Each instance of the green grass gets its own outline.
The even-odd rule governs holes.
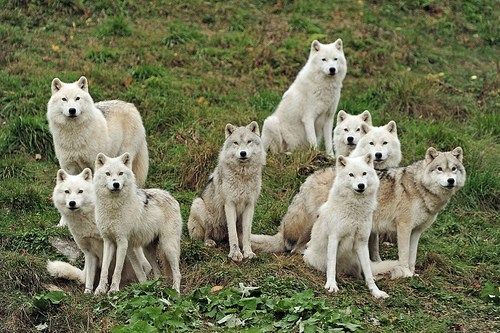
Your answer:
[[[498,62],[499,42],[498,5],[493,1],[253,1],[211,2],[195,0],[154,3],[125,1],[0,1],[0,87],[0,312],[0,331],[19,332],[43,331],[76,332],[152,332],[156,330],[213,331],[318,331],[329,328],[382,332],[493,332],[499,330],[500,212],[500,131]],[[422,238],[417,261],[418,277],[398,281],[382,280],[377,284],[392,296],[386,301],[374,301],[361,280],[343,276],[339,281],[340,293],[332,296],[323,291],[324,276],[306,267],[299,256],[261,254],[254,260],[238,264],[228,261],[225,247],[210,249],[189,240],[185,229],[182,244],[181,269],[183,276],[181,297],[170,292],[168,280],[130,286],[112,297],[93,297],[82,294],[82,286],[50,278],[45,271],[45,260],[62,258],[49,244],[52,237],[69,235],[68,231],[55,228],[59,218],[50,201],[57,165],[45,116],[51,81],[55,76],[68,83],[87,75],[93,100],[122,99],[137,104],[146,126],[151,159],[148,186],[166,188],[179,200],[185,221],[193,198],[202,189],[216,161],[226,123],[245,124],[255,119],[260,123],[270,114],[304,63],[313,39],[329,42],[341,37],[349,65],[339,107],[355,114],[370,109],[375,125],[396,120],[404,154],[402,165],[422,158],[429,145],[445,151],[462,145],[468,177],[467,183]],[[310,170],[314,153],[298,152],[290,156],[268,156],[261,197],[256,208],[253,232],[275,233],[289,203]],[[382,245],[383,257],[396,257],[396,246]],[[258,288],[245,295],[238,290],[240,283]],[[223,286],[220,292],[209,291],[213,286]],[[52,285],[62,288],[63,292],[51,291]]]

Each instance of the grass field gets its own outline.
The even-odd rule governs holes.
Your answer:
[[[154,4],[144,1],[0,0],[0,332],[66,332],[244,331],[255,332],[294,331],[318,332],[331,330],[389,332],[498,332],[500,328],[500,229],[499,225],[500,187],[499,11],[498,2],[492,0],[450,1],[287,1],[163,1]],[[49,278],[44,268],[47,259],[62,258],[49,243],[52,237],[69,237],[69,232],[55,227],[59,219],[50,199],[58,167],[45,115],[53,77],[70,82],[87,75],[94,100],[121,99],[135,103],[141,113],[146,126],[151,160],[147,186],[168,189],[180,203],[186,221],[192,199],[202,189],[215,163],[226,123],[246,124],[255,119],[260,124],[273,110],[307,58],[312,39],[330,43],[341,36],[349,66],[339,107],[355,114],[370,109],[376,125],[396,120],[402,144],[404,165],[422,158],[429,145],[445,151],[462,146],[469,180],[422,238],[417,261],[418,278],[379,281],[378,286],[392,296],[386,301],[373,300],[362,280],[346,277],[339,279],[340,293],[331,296],[323,290],[324,276],[306,267],[298,256],[260,254],[256,259],[237,264],[227,260],[227,248],[208,249],[188,239],[186,229],[182,242],[182,296],[168,289],[169,282],[155,281],[126,288],[114,296],[93,297],[82,294],[83,286]],[[297,171],[311,163],[314,152],[297,152],[290,156],[269,156],[264,172],[262,194],[257,207],[252,231],[273,234],[305,175]],[[396,258],[396,246],[383,245],[382,256]],[[48,291],[50,283],[64,291]],[[223,286],[220,292],[210,291],[213,286]]]

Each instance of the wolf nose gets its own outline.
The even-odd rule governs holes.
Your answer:
[[[329,70],[330,74],[335,74],[336,70],[334,67],[330,67]]]
[[[240,154],[241,157],[246,157],[247,155],[246,151],[241,151]]]
[[[350,143],[352,143],[354,140],[354,138],[350,136],[351,137],[347,137],[347,141]]]
[[[358,189],[363,190],[365,188],[365,184],[361,183],[358,184]]]
[[[381,159],[382,157],[382,153],[378,152],[376,153],[375,154],[375,158],[377,159]]]
[[[76,202],[74,201],[70,201],[69,204],[70,207],[75,207],[76,206]]]
[[[68,110],[70,115],[75,115],[76,113],[76,109],[74,108],[69,108],[69,110]]]
[[[455,179],[453,178],[448,178],[447,181],[449,185],[453,185],[455,183]]]
[[[113,188],[118,189],[120,186],[121,185],[117,182],[114,182],[113,184]]]

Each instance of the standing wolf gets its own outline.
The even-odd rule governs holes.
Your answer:
[[[188,230],[191,238],[203,240],[207,246],[215,246],[217,242],[228,239],[230,248],[229,257],[234,261],[240,261],[244,258],[251,258],[255,257],[250,244],[250,235],[255,205],[260,193],[262,168],[265,163],[265,153],[259,135],[258,124],[254,121],[244,127],[237,127],[230,124],[226,124],[225,133],[226,139],[219,156],[218,164],[211,176],[206,187],[201,196],[193,201],[188,222]],[[240,250],[240,242],[242,245],[243,255]]]
[[[375,283],[371,270],[368,246],[368,241],[372,226],[372,216],[377,204],[377,192],[379,185],[379,180],[373,166],[373,158],[370,153],[362,157],[347,158],[341,155],[337,157],[336,170],[336,176],[326,202],[319,208],[319,215],[312,229],[311,237],[303,258],[306,263],[322,272],[326,271],[327,279],[325,287],[329,292],[337,292],[336,273],[337,269],[342,270],[351,270],[361,266],[367,286],[375,298],[388,298],[387,294],[379,289]]]
[[[99,152],[95,164],[94,186],[96,195],[96,221],[98,229],[104,240],[103,259],[100,281],[95,293],[98,294],[106,292],[108,288],[108,269],[116,250],[115,266],[109,292],[119,291],[121,273],[126,254],[141,283],[147,278],[140,269],[138,257],[140,248],[147,246],[156,240],[164,258],[169,263],[173,278],[173,288],[179,292],[181,276],[179,269],[180,249],[180,242],[182,227],[182,221],[179,204],[168,192],[158,189],[139,189],[136,184],[135,177],[132,171],[132,157],[127,153],[115,158],[111,158]]]
[[[73,175],[77,174],[87,167],[93,169],[96,156],[101,152],[111,156],[117,156],[125,152],[130,152],[132,159],[132,169],[136,177],[139,186],[144,186],[148,171],[148,152],[145,133],[140,114],[133,104],[117,100],[95,103],[88,91],[88,81],[83,75],[76,83],[63,83],[56,77],[52,82],[52,95],[48,103],[47,116],[54,143],[55,152],[61,168]]]
[[[322,44],[316,40],[312,42],[308,61],[299,73],[296,79],[285,93],[275,112],[264,121],[262,132],[262,140],[265,152],[269,149],[274,153],[290,151],[303,147],[317,148],[322,137],[324,138],[326,153],[333,155],[332,134],[334,116],[339,102],[342,83],[347,73],[347,66],[341,39],[337,39],[333,44]]]
[[[351,115],[342,110],[338,111],[336,127],[333,132],[333,143],[336,155],[348,156],[355,148],[360,139],[367,133],[367,129],[372,126],[372,121],[370,112],[367,110],[358,115]],[[367,126],[362,126],[364,124]]]
[[[294,198],[282,220],[278,233],[272,236],[268,235],[251,235],[252,248],[266,252],[278,252],[289,251],[302,253],[310,237],[310,233],[317,215],[317,209],[327,200],[328,192],[335,176],[335,168],[331,167],[323,170],[318,170],[307,178]],[[391,121],[387,125],[378,127],[371,127],[366,124],[361,124],[362,131],[366,133],[358,142],[350,157],[356,157],[363,156],[369,153],[374,157],[373,161],[375,169],[384,169],[398,166],[401,160],[401,150],[395,121]],[[378,239],[375,233],[371,238],[370,247],[377,251]]]
[[[398,248],[399,260],[391,272],[392,278],[412,276],[414,272],[418,243],[420,236],[434,221],[439,213],[446,205],[452,196],[465,184],[466,172],[462,163],[463,157],[462,148],[458,147],[448,152],[439,152],[431,147],[427,151],[424,159],[405,167],[394,168],[387,171],[377,171],[380,182],[377,201],[378,205],[373,216],[373,231],[380,233],[396,233]],[[301,252],[303,242],[309,241],[312,228],[316,219],[319,207],[326,201],[335,176],[335,171],[332,167],[316,172],[308,177],[293,200],[283,220],[278,233],[274,236],[258,235],[252,235],[252,247],[267,252],[281,252],[292,249]]]
[[[85,284],[85,293],[91,293],[94,285],[94,280],[102,261],[103,240],[98,231],[95,221],[95,195],[92,180],[92,172],[89,168],[85,168],[79,175],[69,175],[61,168],[57,174],[57,182],[52,197],[55,205],[69,229],[79,249],[84,253],[85,263],[83,271],[75,267],[68,263],[57,261],[48,261],[47,268],[50,274],[57,277],[80,281]],[[155,257],[151,256],[151,265],[140,250],[140,259],[141,265],[147,276],[153,265],[156,275],[158,270]],[[126,281],[132,281],[135,277],[131,266],[127,265],[122,274],[122,278]]]

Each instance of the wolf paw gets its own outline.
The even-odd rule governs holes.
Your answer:
[[[331,282],[327,281],[324,287],[326,289],[331,293],[332,292],[336,293],[340,290],[339,289],[337,285],[336,282]]]
[[[389,297],[389,296],[386,292],[376,289],[378,290],[372,290],[371,292],[373,297],[377,298],[378,299],[380,298],[385,299]]]
[[[409,269],[409,268],[401,266],[395,266],[391,271],[391,279],[404,278],[413,276],[413,274]]]
[[[206,239],[204,243],[206,245],[204,246],[211,247],[215,247],[217,245],[215,241],[211,239]]]
[[[94,293],[96,295],[104,294],[106,293],[108,288],[107,284],[99,284]]]
[[[92,293],[92,289],[85,288],[84,293],[85,294],[91,294]]]
[[[248,251],[243,251],[243,257],[249,259],[255,258],[256,256],[256,254],[250,250]]]
[[[118,292],[119,290],[119,285],[112,283],[110,288],[109,289],[108,294],[115,293],[113,292]]]
[[[239,249],[237,250],[233,250],[229,253],[228,257],[232,259],[233,261],[238,262],[242,261],[243,257],[243,256],[240,250]]]

